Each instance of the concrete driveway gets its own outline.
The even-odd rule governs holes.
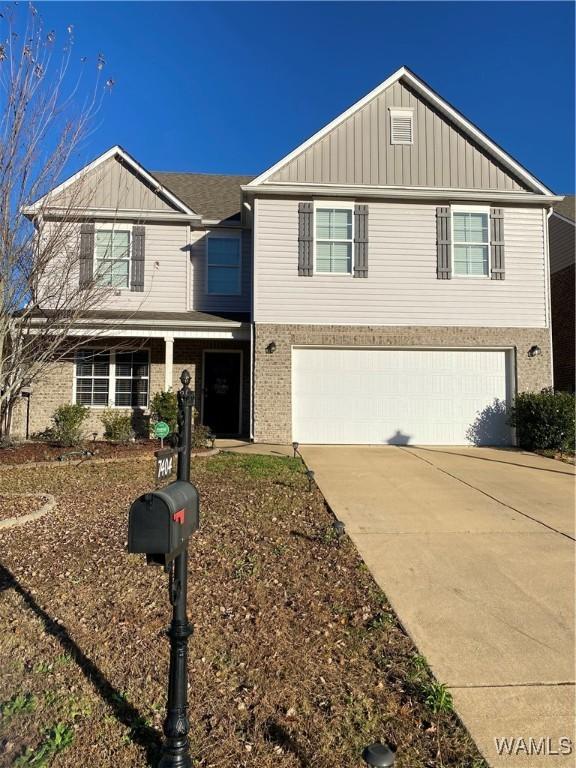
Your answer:
[[[566,464],[513,450],[431,447],[307,446],[300,450],[333,512],[346,524],[347,531],[406,628],[440,680],[450,686],[459,715],[492,767],[576,766],[575,724],[574,585],[574,468]],[[517,739],[509,750],[518,754],[499,755],[495,738]],[[553,754],[564,751],[559,738],[572,739],[572,754]]]

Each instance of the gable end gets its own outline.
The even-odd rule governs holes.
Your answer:
[[[271,183],[291,183],[348,185],[430,187],[461,189],[484,189],[515,192],[532,191],[531,187],[514,174],[483,148],[459,126],[449,119],[404,80],[400,79],[393,83],[342,122],[290,160],[267,179]],[[395,109],[408,109],[413,110],[413,144],[392,144],[390,115]]]

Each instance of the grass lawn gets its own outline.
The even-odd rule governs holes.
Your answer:
[[[451,709],[449,694],[435,682],[347,537],[339,542],[332,527],[333,519],[317,487],[310,490],[300,460],[230,454],[192,460],[193,479],[201,493],[201,529],[192,539],[190,549],[189,612],[195,631],[189,646],[190,739],[195,765],[216,768],[352,768],[362,766],[361,749],[371,741],[384,740],[398,747],[397,767],[404,768],[436,767],[479,768],[485,764]],[[0,469],[0,487],[4,493],[47,493],[56,496],[57,508],[36,522],[0,531],[0,766],[84,766],[94,768],[156,765],[166,694],[168,642],[163,632],[170,620],[166,575],[160,568],[146,567],[144,557],[126,553],[127,510],[133,497],[152,487],[153,461],[129,461],[116,463]]]

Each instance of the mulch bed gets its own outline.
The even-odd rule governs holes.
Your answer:
[[[0,464],[20,464],[59,460],[60,456],[65,456],[65,460],[78,460],[82,458],[79,454],[83,450],[94,452],[96,458],[128,457],[134,455],[151,454],[160,448],[160,440],[143,440],[132,443],[120,444],[103,441],[88,442],[80,446],[74,447],[63,447],[44,442],[25,442],[6,447],[0,447]]]
[[[397,768],[482,768],[485,764],[453,712],[435,712],[430,699],[432,677],[348,538],[337,539],[332,518],[317,487],[310,490],[300,460],[221,453],[218,457],[193,459],[193,478],[201,493],[201,530],[193,536],[190,548],[189,614],[195,628],[189,651],[190,742],[195,766],[206,768],[360,768],[362,747],[379,739],[398,746]],[[144,557],[126,554],[127,510],[132,498],[152,487],[152,462],[128,462],[0,471],[3,492],[52,492],[58,502],[52,514],[30,524],[0,532],[0,627],[0,708],[0,766],[47,765],[34,756],[54,753],[53,767],[134,768],[157,763],[166,695],[168,643],[163,632],[170,618],[166,575],[161,568],[145,567]]]

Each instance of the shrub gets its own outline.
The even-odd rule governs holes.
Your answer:
[[[193,429],[192,438],[192,449],[196,450],[209,447],[209,443],[211,440],[211,432],[210,428],[201,424],[196,424]]]
[[[176,393],[169,390],[155,393],[151,400],[150,409],[153,422],[165,421],[170,428],[171,432],[175,432],[177,425],[178,406]]]
[[[132,427],[132,414],[112,409],[106,409],[101,416],[100,419],[105,428],[104,435],[105,439],[115,442],[124,443],[128,443],[134,439],[134,431]]]
[[[548,388],[538,393],[532,392],[519,393],[515,399],[510,422],[517,430],[518,445],[522,448],[532,451],[537,450],[574,451],[575,445],[575,394],[563,393],[557,393]]]
[[[78,404],[70,404],[61,406],[56,409],[52,418],[54,426],[50,431],[50,436],[53,441],[64,447],[71,447],[79,445],[84,439],[83,425],[89,415],[89,409],[85,406]]]

